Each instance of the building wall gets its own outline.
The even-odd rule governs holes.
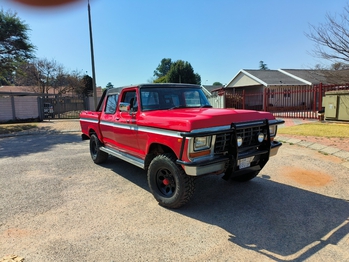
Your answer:
[[[5,122],[13,119],[12,112],[12,106],[11,97],[0,97],[0,122]]]
[[[0,122],[5,122],[13,120],[30,119],[34,119],[39,117],[38,103],[37,96],[4,96],[0,98]]]
[[[234,81],[230,83],[227,87],[236,87],[253,86],[260,85],[260,83],[252,79],[244,74],[239,74],[234,80]]]
[[[20,119],[39,118],[38,101],[36,96],[20,96],[18,97],[14,97],[15,109],[15,118]]]

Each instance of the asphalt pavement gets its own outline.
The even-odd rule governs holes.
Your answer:
[[[303,148],[286,143],[281,148],[276,156],[272,157],[257,177],[248,183],[227,182],[215,176],[206,176],[196,180],[196,191],[190,202],[181,209],[173,210],[160,207],[149,191],[145,171],[111,156],[103,165],[95,165],[89,156],[88,141],[80,140],[79,120],[55,120],[39,123],[36,129],[0,138],[0,259],[14,256],[25,258],[25,262],[38,261],[238,261],[349,261],[349,212],[348,171],[340,158],[321,153],[303,142]]]

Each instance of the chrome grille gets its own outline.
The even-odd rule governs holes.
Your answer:
[[[243,140],[243,143],[241,147],[252,146],[261,144],[258,141],[257,136],[258,138],[258,133],[260,133],[261,132],[266,134],[266,132],[264,131],[262,126],[258,126],[260,127],[247,128],[243,129],[237,129],[236,134],[238,135],[236,136],[241,136]]]
[[[231,138],[232,134],[230,133],[223,133],[225,134],[220,134],[216,135],[216,139],[214,151],[215,153],[219,153],[227,151],[229,146],[231,145]]]
[[[260,144],[258,141],[258,135],[259,133],[263,133],[267,136],[267,126],[262,123],[260,124],[262,125],[258,126],[254,125],[253,127],[239,128],[235,129],[236,135],[236,137],[242,137],[243,141],[242,145],[239,148],[241,149],[249,147],[259,146]],[[214,152],[217,153],[227,152],[230,148],[237,146],[235,141],[233,141],[235,133],[231,132],[226,132],[228,133],[218,134],[216,135],[216,139],[214,148]]]

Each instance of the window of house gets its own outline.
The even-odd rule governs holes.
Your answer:
[[[284,91],[284,98],[290,98],[291,96],[291,91],[292,90],[288,89]]]
[[[268,93],[267,94],[269,98],[274,98],[274,93],[275,93],[273,89],[268,89]]]

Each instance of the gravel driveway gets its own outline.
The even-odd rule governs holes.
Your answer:
[[[190,203],[178,210],[171,210],[160,207],[149,192],[144,170],[112,157],[104,165],[94,165],[89,155],[88,141],[81,141],[78,133],[18,136],[0,139],[0,258],[11,253],[23,257],[27,261],[204,261],[349,261],[349,169],[341,165],[342,160],[333,156],[324,155],[310,149],[287,144],[280,149],[278,155],[272,158],[257,178],[247,183],[227,182],[216,176],[209,176],[197,179],[195,193]]]

